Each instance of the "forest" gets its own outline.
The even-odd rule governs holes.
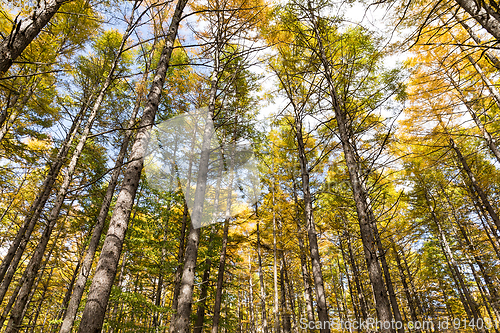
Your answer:
[[[200,333],[461,332],[500,333],[500,1],[489,0],[1,0],[0,9],[0,332],[108,333],[129,332]]]

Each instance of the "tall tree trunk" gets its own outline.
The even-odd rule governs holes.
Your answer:
[[[204,264],[205,266],[204,274],[203,274],[200,294],[200,298],[197,310],[195,326],[192,333],[202,333],[205,314],[206,300],[208,296],[208,289],[210,280],[209,280],[212,263],[211,257],[214,243],[213,239],[216,232],[215,223],[211,229],[209,241],[208,240],[209,247],[207,253],[207,257]],[[217,204],[213,205],[217,207]]]
[[[469,25],[465,23],[466,22],[455,14],[454,16],[457,21],[467,32],[472,39],[473,39],[477,46],[481,46],[483,43],[479,37],[477,36]],[[500,59],[498,59],[495,55],[490,52],[486,51],[483,51],[486,56],[493,66],[498,70],[500,70]]]
[[[459,292],[459,295],[470,321],[472,319],[477,323],[480,316],[477,305],[464,281],[462,274],[456,262],[440,223],[436,214],[434,205],[431,203],[431,199],[427,189],[424,186],[424,191],[425,199],[433,221],[437,229],[440,244],[447,261],[453,279]],[[477,328],[474,330],[484,332],[484,329]],[[422,185],[425,180],[421,180]]]
[[[317,309],[319,320],[323,323],[322,325],[321,333],[329,333],[330,329],[324,323],[329,322],[328,312],[324,287],[323,276],[321,268],[321,262],[315,224],[313,216],[312,198],[311,196],[309,180],[309,169],[308,162],[305,150],[305,145],[303,139],[302,122],[296,116],[295,121],[295,130],[301,170],[302,184],[304,196],[304,209],[309,242],[312,268],[317,300]]]
[[[324,74],[328,87],[337,125],[350,178],[350,181],[354,196],[362,241],[369,275],[376,304],[376,308],[379,321],[382,322],[381,332],[393,332],[392,325],[387,329],[387,323],[392,323],[392,317],[391,308],[379,261],[377,255],[376,245],[372,230],[373,221],[370,221],[372,214],[370,211],[367,192],[359,174],[359,167],[356,160],[355,146],[351,144],[350,140],[348,124],[345,113],[341,108],[341,102],[337,94],[330,63],[327,58],[323,41],[319,33],[316,20],[309,1],[309,11],[312,16],[314,33],[317,44],[317,53],[323,66]]]
[[[115,60],[97,99],[94,104],[86,124],[76,147],[60,188],[59,188],[54,205],[49,214],[47,224],[34,253],[24,273],[25,281],[20,291],[16,302],[12,310],[10,319],[5,332],[9,333],[18,332],[18,327],[22,321],[22,312],[28,300],[28,296],[31,290],[41,264],[45,250],[53,230],[55,226],[68,191],[79,159],[81,155],[94,121],[96,118],[107,89],[113,80],[113,72],[119,61],[118,56]],[[119,55],[125,44],[124,40],[118,53]]]
[[[69,302],[71,297],[71,293],[73,289],[79,273],[81,265],[81,259],[79,258],[77,265],[74,271],[71,279],[66,290],[65,296],[61,302],[61,307],[56,319],[58,321],[64,317],[66,313]],[[56,328],[60,325],[57,324],[53,324]]]
[[[211,79],[210,95],[208,105],[208,112],[204,129],[196,187],[194,197],[194,202],[191,219],[191,226],[186,246],[181,282],[181,287],[179,293],[176,312],[173,316],[170,327],[170,333],[185,333],[189,332],[189,320],[191,311],[193,291],[195,275],[195,270],[198,252],[201,222],[206,189],[207,177],[208,173],[211,147],[210,146],[213,129],[207,124],[214,119],[218,76],[218,58],[216,54],[215,59],[215,69],[212,74]]]
[[[290,310],[292,318],[292,324],[293,324],[292,328],[295,333],[297,333],[298,329],[297,320],[295,312],[295,295],[293,287],[293,282],[289,279],[288,274],[288,268],[286,267],[289,267],[287,263],[286,257],[283,258],[285,284],[287,285],[290,306]]]
[[[217,283],[214,303],[213,318],[211,333],[217,333],[219,324],[220,316],[220,312],[222,300],[222,295],[224,278],[226,259],[227,253],[228,233],[229,227],[230,215],[232,192],[234,177],[234,157],[232,153],[234,152],[236,147],[234,147],[231,151],[229,158],[230,158],[230,163],[229,170],[230,176],[228,186],[228,191],[229,191],[226,204],[226,211],[224,225],[220,260],[219,262]]]
[[[350,238],[350,235],[347,235],[347,239],[349,258],[351,266],[353,270],[353,274],[355,281],[356,288],[359,300],[362,318],[366,321],[368,317],[368,309],[364,293],[363,286],[360,279],[360,272],[354,255]]]
[[[500,21],[496,12],[487,4],[483,0],[481,6],[478,6],[478,2],[471,0],[456,0],[457,3],[472,17],[487,31],[494,37],[498,40],[500,40]]]
[[[178,252],[177,259],[177,265],[175,273],[174,282],[174,289],[172,299],[172,309],[176,310],[178,305],[178,298],[180,293],[182,272],[184,258],[186,237],[186,231],[189,213],[187,203],[184,199],[190,197],[191,183],[193,168],[193,160],[190,156],[188,166],[186,184],[186,189],[184,194],[183,207],[182,223],[180,231]],[[195,146],[195,140],[192,140],[190,150],[192,152],[194,152]],[[196,126],[192,135],[196,135]]]
[[[86,283],[91,271],[94,259],[102,233],[106,219],[108,215],[112,199],[117,185],[121,170],[133,132],[132,128],[135,122],[140,106],[142,98],[138,98],[133,110],[129,121],[127,125],[128,130],[125,133],[121,147],[115,162],[114,168],[104,197],[101,206],[84,259],[72,294],[59,333],[70,333],[84,292]]]
[[[17,232],[16,236],[2,262],[0,266],[0,280],[2,281],[0,285],[0,304],[2,303],[9,286],[36,224],[39,220],[46,203],[54,186],[56,180],[63,165],[72,144],[76,136],[82,121],[86,106],[83,104],[80,111],[72,124],[72,126],[51,165],[48,173],[35,200],[31,205],[22,226]]]
[[[500,219],[495,211],[492,206],[486,195],[478,183],[476,179],[467,162],[461,153],[459,148],[456,145],[454,140],[450,137],[449,139],[450,145],[455,152],[459,161],[462,166],[472,185],[475,191],[478,195],[482,203],[488,212],[498,229],[500,229]]]
[[[282,321],[283,333],[291,333],[291,317],[289,309],[287,305],[287,300],[285,282],[285,274],[284,259],[284,255],[281,250],[280,271],[280,290],[281,298],[280,302],[281,312]]]
[[[402,317],[399,308],[390,273],[390,270],[386,258],[386,250],[384,249],[376,223],[374,222],[372,227],[375,238],[384,275],[391,305],[395,321],[402,324]],[[404,333],[404,329],[402,325],[396,330],[400,333]],[[373,222],[375,220],[373,214],[371,218]]]
[[[250,254],[250,252],[248,256],[249,270],[249,288],[248,307],[248,311],[249,311],[247,331],[251,333],[255,332],[255,320],[253,304],[254,300],[253,299],[253,289],[252,268],[252,264]]]
[[[138,132],[129,158],[130,162],[124,174],[124,181],[116,202],[110,224],[89,293],[88,298],[83,314],[78,333],[98,333],[102,327],[111,289],[115,276],[127,228],[131,210],[139,183],[150,129],[153,124],[158,107],[162,89],[164,83],[179,25],[187,0],[178,0],[165,41],[165,45],[161,54],[148,98],[147,105],[143,113]]]
[[[400,256],[396,246],[395,240],[393,238],[391,241],[394,254],[400,275],[401,283],[402,281],[403,288],[407,301],[410,312],[411,319],[414,323],[418,321],[417,310],[407,282],[406,275],[402,265]],[[420,331],[420,329],[417,330]]]
[[[491,296],[491,302],[490,302],[496,313],[500,313],[500,309],[498,308],[500,299],[498,293],[498,291],[493,282],[493,280],[486,268],[484,264],[477,254],[478,252],[467,233],[466,229],[459,217],[454,205],[449,196],[446,192],[444,188],[440,184],[441,191],[444,195],[450,207],[456,224],[459,228],[461,234],[465,242],[465,246],[474,259],[475,263],[476,263],[480,270],[489,292]],[[472,270],[474,269],[472,266]]]
[[[277,268],[277,261],[278,257],[277,250],[276,222],[275,207],[275,195],[274,184],[273,182],[272,199],[272,215],[273,237],[273,280],[274,294],[273,292],[274,298],[273,307],[274,329],[274,333],[280,333],[280,329],[281,327],[279,317],[279,312],[278,308],[279,304],[278,283]]]
[[[496,145],[490,133],[484,126],[480,119],[474,110],[470,102],[468,101],[460,88],[457,83],[449,73],[445,71],[446,74],[452,84],[457,92],[459,93],[460,99],[464,104],[469,112],[476,125],[481,132],[485,141],[498,162],[500,162],[500,151]],[[497,104],[500,105],[500,97],[497,92],[496,96],[496,100],[498,98]],[[469,61],[477,66],[472,58],[469,55]],[[496,89],[492,89],[492,91],[496,91]],[[485,77],[484,80],[488,80]]]
[[[31,332],[35,332],[35,330],[38,318],[40,314],[42,305],[44,301],[48,288],[50,280],[52,276],[54,268],[54,266],[52,266],[50,271],[48,275],[46,283],[44,283],[42,292],[40,296],[40,299],[36,308],[35,314],[33,319],[32,322],[31,320],[32,324]],[[42,329],[43,331],[43,326]]]
[[[69,0],[53,0],[51,1],[47,1],[39,2],[36,9],[29,17],[24,20],[19,20],[15,19],[11,32],[0,44],[0,78],[9,69],[13,62],[15,60],[20,56],[23,51],[42,30],[59,9],[64,2],[69,2]]]
[[[237,333],[242,333],[243,331],[243,312],[241,306],[241,299],[240,292],[238,289],[237,294],[238,320],[238,328]]]
[[[214,305],[213,315],[213,319],[211,331],[213,333],[217,333],[219,325],[220,317],[220,312],[222,301],[222,296],[224,277],[226,259],[227,251],[228,233],[229,227],[229,217],[226,217],[224,224],[224,228],[222,242],[221,255],[219,263],[217,281],[216,291]]]
[[[261,326],[263,330],[263,333],[268,333],[268,327],[266,307],[266,294],[265,289],[263,272],[262,265],[261,247],[260,240],[260,219],[258,213],[257,202],[255,210],[257,221],[256,231],[257,235],[257,245],[258,265],[258,269],[260,289],[261,316]]]
[[[361,319],[357,303],[355,299],[354,290],[352,284],[350,273],[348,267],[348,261],[343,244],[343,240],[342,240],[339,235],[339,247],[341,251],[343,261],[345,269],[347,279],[348,283],[348,287],[352,305],[355,318],[355,320],[359,323]]]
[[[302,228],[300,222],[302,220],[299,208],[299,204],[297,192],[297,188],[294,175],[292,175],[293,183],[293,191],[294,201],[296,209],[296,218],[295,218],[297,229],[297,236],[299,248],[299,254],[301,265],[301,271],[303,280],[304,290],[304,295],[305,305],[308,321],[309,322],[314,322],[315,320],[313,308],[313,298],[312,293],[311,280],[307,263],[306,252],[304,243],[303,234]]]
[[[38,78],[30,87],[23,97],[21,102],[17,105],[14,105],[12,111],[8,117],[1,123],[0,128],[0,143],[4,139],[10,128],[16,120],[22,113],[24,108],[27,104],[29,100],[32,96],[42,78]],[[8,108],[5,112],[7,117]]]

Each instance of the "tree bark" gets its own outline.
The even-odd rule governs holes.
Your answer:
[[[102,327],[111,289],[115,276],[127,228],[131,210],[139,183],[150,129],[153,124],[158,107],[163,86],[182,14],[188,0],[178,0],[165,41],[165,45],[161,54],[148,98],[147,105],[143,113],[138,132],[129,158],[130,162],[124,174],[124,181],[115,206],[96,271],[89,293],[78,333],[98,333]]]
[[[282,321],[283,333],[291,333],[291,317],[289,309],[287,304],[287,300],[285,282],[285,274],[284,259],[284,255],[281,250],[280,271],[280,290],[281,298],[280,302],[281,312]]]
[[[382,243],[378,229],[376,223],[374,222],[372,227],[376,242],[383,271],[385,279],[391,305],[395,321],[402,324],[402,318],[393,285],[388,264],[386,258],[386,252]],[[400,333],[404,333],[404,329],[401,324],[401,328],[396,330]],[[373,222],[375,219],[373,214],[371,218]]]
[[[0,44],[0,78],[8,71],[14,60],[18,58],[24,50],[42,30],[59,9],[63,3],[70,1],[68,0],[53,0],[51,1],[47,1],[39,2],[37,7],[30,17],[23,20],[19,20],[15,19],[11,32]]]
[[[471,0],[456,0],[457,3],[472,17],[486,30],[494,37],[498,40],[500,40],[500,21],[498,17],[498,13],[495,13],[493,9],[488,5],[484,2],[482,2],[482,6],[478,6],[478,2]]]
[[[214,243],[213,238],[217,231],[214,224],[211,229],[209,241],[208,240],[209,247],[207,253],[207,257],[204,264],[205,266],[204,275],[203,273],[200,295],[200,303],[197,309],[195,326],[192,333],[202,333],[205,314],[206,302],[208,295],[209,280],[212,263],[211,257]],[[213,205],[217,207],[217,204]]]
[[[440,185],[441,190],[445,196],[449,206],[450,206],[455,222],[459,228],[461,234],[465,242],[465,246],[473,258],[480,270],[487,288],[491,297],[490,304],[494,309],[496,313],[500,313],[499,304],[500,298],[498,294],[498,291],[493,282],[492,277],[487,270],[485,265],[481,259],[477,254],[478,252],[476,248],[472,242],[467,232],[465,227],[462,223],[460,219],[453,203],[443,187]],[[471,267],[472,271],[475,268]]]
[[[493,154],[500,164],[500,151],[496,145],[490,133],[485,127],[474,110],[470,102],[468,101],[460,88],[457,83],[449,73],[446,70],[445,72],[447,76],[457,92],[459,93],[460,99],[464,104],[469,112],[476,125],[481,132],[485,141]],[[500,105],[500,97],[498,93],[494,94],[497,105]],[[478,66],[470,56],[468,55],[469,61],[473,63],[475,67]],[[481,70],[480,75],[484,76],[483,81],[491,83],[484,75]],[[496,92],[496,88],[491,88],[490,92]],[[477,69],[478,71],[481,69]]]
[[[481,46],[483,43],[480,38],[476,35],[470,26],[464,22],[464,20],[460,18],[456,15],[454,15],[454,16],[457,21],[467,32],[472,39],[473,39],[477,46]],[[490,62],[496,69],[500,70],[500,59],[499,59],[493,54],[491,52],[485,51],[486,56]]]
[[[425,180],[420,180],[422,185],[424,186],[424,196],[433,221],[437,229],[440,244],[447,261],[453,279],[459,292],[459,295],[465,310],[470,320],[474,318],[474,322],[478,322],[480,315],[477,305],[464,281],[462,274],[456,262],[440,223],[436,214],[434,205],[431,203],[431,199],[427,189],[423,183]],[[478,331],[484,332],[483,328]],[[478,328],[475,329],[477,332]]]
[[[352,283],[350,273],[348,267],[348,261],[343,244],[343,240],[342,240],[339,235],[339,247],[341,251],[343,261],[345,269],[347,279],[348,283],[348,287],[352,305],[355,318],[357,322],[360,322],[361,318],[359,312],[358,306],[356,302],[354,294],[354,290],[352,286]]]

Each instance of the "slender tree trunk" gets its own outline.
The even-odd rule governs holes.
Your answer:
[[[459,93],[461,101],[465,105],[476,125],[481,132],[485,141],[498,162],[500,162],[500,151],[497,147],[489,131],[485,128],[483,124],[474,110],[470,102],[466,98],[462,91],[456,82],[451,75],[450,76],[446,70],[446,74],[452,84],[457,92]],[[497,92],[495,96],[496,100],[498,98],[497,104],[500,105],[500,97]],[[469,61],[477,66],[472,58],[469,55]],[[496,89],[492,89],[492,91],[496,91]],[[488,80],[485,77],[484,80]]]
[[[24,108],[32,96],[38,85],[41,80],[41,77],[32,85],[23,97],[21,103],[18,105],[14,105],[12,111],[8,117],[4,120],[0,126],[0,143],[4,139],[10,128],[16,120],[22,113]],[[7,114],[7,109],[6,112]]]
[[[495,211],[492,206],[486,195],[481,188],[478,183],[467,162],[461,153],[459,148],[456,145],[454,140],[450,136],[450,144],[452,148],[455,152],[459,161],[462,166],[472,185],[474,189],[478,195],[482,203],[488,212],[498,229],[500,229],[500,219]]]
[[[29,17],[24,20],[15,20],[10,34],[0,44],[0,76],[7,72],[13,62],[20,56],[23,51],[42,30],[56,13],[64,2],[69,2],[69,0],[53,0],[51,1],[47,1],[39,2],[36,9]]]
[[[274,333],[279,333],[281,327],[279,317],[279,312],[278,308],[279,304],[278,285],[277,266],[277,247],[276,226],[275,205],[275,198],[274,185],[273,183],[272,198],[272,214],[273,236],[273,276],[274,298],[273,307],[274,329]]]
[[[359,167],[356,160],[355,146],[351,145],[349,131],[346,115],[341,108],[341,102],[337,94],[331,70],[331,66],[327,58],[323,42],[318,30],[314,15],[309,2],[309,11],[312,16],[314,33],[317,44],[317,52],[323,66],[325,78],[329,88],[330,96],[340,137],[353,191],[357,214],[359,222],[361,236],[369,275],[376,304],[376,308],[379,321],[383,323],[381,328],[381,332],[393,332],[392,325],[388,330],[384,323],[392,323],[392,318],[391,308],[387,293],[386,287],[384,284],[383,276],[377,254],[372,228],[370,209],[368,202],[367,192],[359,174]]]
[[[184,260],[186,231],[189,213],[187,203],[184,199],[190,196],[191,183],[193,167],[193,160],[190,155],[187,174],[186,185],[186,191],[184,194],[183,208],[182,223],[180,232],[178,253],[177,258],[177,265],[175,273],[174,284],[174,289],[172,299],[172,309],[176,310],[178,305],[178,299],[180,291],[181,286],[181,282],[183,263]],[[192,140],[190,150],[192,154],[195,147],[195,140]],[[196,135],[196,126],[192,135]]]
[[[348,283],[348,287],[354,314],[356,321],[359,323],[361,319],[359,312],[358,306],[354,295],[354,290],[352,286],[352,283],[349,270],[348,267],[348,261],[344,248],[342,239],[341,239],[339,235],[339,245],[341,252],[344,265],[347,279]],[[351,269],[352,271],[352,266]]]
[[[224,224],[224,228],[222,241],[221,256],[219,263],[217,282],[213,314],[213,319],[211,331],[213,333],[217,333],[219,325],[220,317],[220,312],[222,301],[222,296],[224,277],[226,259],[227,251],[228,233],[229,227],[229,217],[226,217]]]
[[[208,291],[210,272],[212,264],[211,258],[214,245],[214,237],[217,231],[216,229],[215,222],[217,222],[217,213],[219,205],[220,194],[221,188],[222,176],[224,168],[224,163],[220,163],[218,172],[216,188],[215,197],[213,205],[213,224],[210,233],[210,237],[208,243],[207,257],[205,261],[205,268],[202,280],[202,283],[200,295],[200,299],[197,310],[195,326],[193,332],[194,333],[201,333],[203,329],[203,326],[205,314],[205,308]]]
[[[210,152],[210,146],[213,129],[208,124],[214,117],[218,75],[218,59],[216,55],[215,63],[216,62],[215,68],[211,78],[211,87],[205,126],[203,135],[198,174],[194,198],[194,204],[191,219],[192,223],[188,237],[184,259],[184,263],[181,281],[181,286],[177,303],[177,311],[174,315],[170,327],[170,333],[185,333],[189,332],[189,320],[191,311],[195,272],[199,243],[201,221],[206,189],[207,178],[209,166]]]
[[[493,280],[481,259],[477,255],[478,251],[472,242],[465,228],[460,219],[453,203],[443,187],[440,185],[442,192],[445,196],[449,206],[450,206],[455,222],[459,228],[461,234],[465,242],[465,246],[469,252],[473,257],[475,262],[480,270],[489,292],[491,296],[490,303],[494,309],[497,314],[500,312],[498,305],[500,300],[497,289],[494,285]],[[474,271],[474,266],[470,268]],[[482,282],[478,281],[478,286]]]
[[[467,32],[472,39],[473,39],[477,46],[481,46],[483,43],[479,37],[475,34],[471,27],[467,24],[466,24],[464,20],[460,18],[455,14],[454,16],[457,21]],[[500,70],[500,59],[498,59],[495,55],[490,52],[486,51],[483,51],[486,56],[493,66],[498,70]]]
[[[266,294],[265,289],[263,272],[262,265],[261,249],[260,238],[260,220],[258,215],[257,204],[256,205],[256,209],[257,224],[256,228],[257,236],[257,244],[258,266],[259,280],[260,288],[260,292],[261,314],[261,326],[263,330],[263,333],[268,333],[268,327],[266,307]]]
[[[372,227],[373,227],[373,231],[376,241],[380,259],[386,283],[387,289],[389,294],[389,298],[393,312],[395,321],[402,324],[402,317],[399,308],[392,281],[390,274],[390,270],[386,258],[386,252],[382,243],[378,229],[375,222]],[[401,328],[396,330],[400,333],[404,333],[404,329],[401,324]],[[371,216],[373,222],[375,220],[374,216]]]
[[[414,323],[418,321],[417,310],[407,282],[406,275],[401,263],[401,259],[395,243],[394,239],[392,239],[392,246],[394,254],[400,275],[401,280],[407,301],[410,312],[411,319]]]
[[[226,214],[224,224],[222,243],[221,251],[221,255],[219,263],[218,274],[215,298],[214,303],[213,320],[212,324],[211,333],[217,333],[219,324],[220,316],[220,312],[222,300],[222,296],[224,277],[226,260],[227,252],[228,234],[230,217],[231,201],[233,184],[234,178],[234,157],[232,152],[229,157],[230,159],[230,163],[229,170],[230,176],[228,189],[229,191],[226,204]],[[235,150],[235,145],[232,151],[233,153]]]
[[[284,255],[281,251],[280,272],[280,288],[281,298],[280,302],[282,322],[283,329],[283,333],[291,333],[291,316],[287,304],[286,289],[285,284],[284,259]]]
[[[301,265],[302,279],[303,277],[304,293],[305,305],[308,321],[309,322],[314,322],[315,320],[313,308],[313,300],[311,284],[311,280],[308,268],[305,248],[304,241],[302,234],[302,228],[300,224],[301,216],[299,212],[299,204],[297,192],[297,187],[295,181],[295,176],[292,175],[293,183],[293,192],[294,200],[296,208],[296,218],[295,218],[297,229],[297,236],[299,248],[300,253],[299,253]]]
[[[54,205],[49,214],[47,224],[45,229],[33,255],[24,273],[26,277],[25,281],[20,291],[16,302],[11,313],[11,317],[7,325],[6,333],[18,332],[18,327],[22,321],[22,312],[28,299],[29,294],[34,282],[41,264],[45,250],[50,238],[52,232],[56,224],[58,217],[68,191],[79,159],[81,155],[94,121],[96,118],[107,89],[112,81],[113,71],[119,60],[115,59],[111,70],[94,104],[82,134],[76,147],[61,186],[58,192]],[[120,49],[122,51],[124,44],[124,40]]]
[[[35,329],[37,325],[37,321],[40,314],[42,305],[45,299],[45,296],[47,292],[50,280],[52,276],[54,268],[54,266],[52,266],[50,271],[48,275],[46,283],[43,285],[43,289],[35,312],[35,315],[32,321],[32,325],[31,332],[35,332]],[[43,331],[43,326],[42,329]]]
[[[121,168],[126,155],[130,140],[133,132],[132,128],[135,122],[140,106],[141,99],[139,98],[136,103],[127,126],[128,129],[125,134],[120,150],[116,159],[113,171],[107,187],[106,193],[103,199],[96,223],[95,223],[89,245],[79,272],[78,278],[69,302],[59,333],[70,333],[84,292],[86,283],[91,271],[94,259],[102,233],[106,219],[108,215],[111,203],[121,172]]]
[[[2,303],[9,286],[26,247],[37,222],[39,220],[43,210],[53,188],[57,178],[81,124],[86,107],[82,104],[82,108],[74,121],[70,130],[67,135],[54,160],[36,198],[30,207],[22,226],[18,231],[14,240],[11,245],[0,266],[0,280],[2,281],[0,285],[0,303]]]
[[[150,129],[153,124],[158,107],[162,89],[164,83],[178,28],[187,0],[178,0],[165,41],[165,45],[161,54],[148,98],[147,104],[140,123],[139,130],[132,148],[128,166],[124,174],[124,181],[115,206],[101,254],[88,296],[88,300],[85,307],[78,333],[98,333],[102,327],[111,289],[115,276],[132,207],[140,179]]]
[[[216,233],[215,223],[211,228],[210,237],[208,242],[209,248],[207,252],[207,257],[204,264],[205,266],[204,275],[203,273],[200,295],[200,299],[197,310],[195,326],[192,333],[202,333],[205,314],[206,300],[208,296],[208,292],[210,272],[212,264],[211,257],[214,243],[213,238]],[[217,207],[217,204],[213,205]]]
[[[487,292],[479,276],[469,255],[465,253],[466,260],[468,265],[471,270],[479,292],[483,301],[484,306],[489,317],[492,323],[494,323],[494,318],[490,309],[490,306],[494,311],[496,310],[492,307],[491,296]],[[496,325],[492,325],[495,332],[499,333],[498,329]],[[480,315],[480,310],[478,307],[478,309]]]
[[[252,271],[252,267],[250,254],[250,252],[248,256],[249,268],[249,287],[248,308],[249,314],[248,318],[249,318],[248,322],[247,331],[251,333],[255,332],[255,325],[254,327],[255,320],[253,304],[254,300],[253,299],[253,286]]]
[[[295,123],[296,137],[301,169],[302,184],[304,196],[304,206],[306,223],[308,235],[311,259],[312,268],[317,300],[317,310],[319,319],[323,324],[329,321],[323,278],[321,267],[321,262],[315,224],[313,216],[312,198],[310,191],[308,162],[305,150],[305,145],[303,139],[302,122],[296,118]],[[326,325],[322,324],[321,333],[329,333],[330,329],[325,327]]]
[[[289,278],[288,275],[288,266],[287,262],[286,257],[283,258],[284,272],[284,276],[285,282],[288,288],[288,293],[290,304],[290,310],[292,318],[292,329],[294,332],[298,332],[298,328],[296,316],[295,311],[295,295],[292,282]]]
[[[428,190],[424,187],[424,193],[428,208],[429,208],[432,218],[437,229],[441,247],[446,258],[453,278],[456,284],[462,302],[469,319],[474,319],[474,322],[478,322],[480,315],[477,305],[463,279],[462,274],[454,258],[454,257],[442,228],[435,211],[435,207],[431,204],[431,200],[429,196]],[[476,331],[484,332],[484,330],[476,328]],[[424,180],[421,180],[422,185]]]
[[[238,328],[237,333],[242,333],[243,331],[243,323],[242,325],[243,319],[243,313],[241,307],[241,299],[240,292],[238,289],[237,293],[237,297],[238,315]]]
[[[61,308],[58,314],[56,319],[59,320],[63,318],[64,318],[71,296],[71,293],[73,289],[78,276],[78,272],[80,271],[81,263],[81,259],[79,259],[76,267],[73,273],[72,277],[68,286],[64,297],[62,301],[61,302]],[[55,324],[55,325],[57,329],[58,324]]]

